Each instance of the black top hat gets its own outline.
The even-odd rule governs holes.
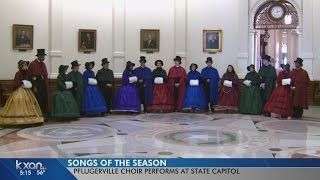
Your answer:
[[[301,65],[303,65],[303,59],[302,59],[298,57],[298,58],[293,62],[298,63]]]
[[[76,59],[75,61],[71,62],[71,64],[72,68],[71,66],[72,69],[77,66],[80,66],[81,64],[80,65]]]
[[[145,56],[140,56],[140,58],[139,62],[143,61],[146,62],[146,60]]]
[[[267,61],[271,62],[271,57],[268,55],[264,55],[262,59],[265,60],[269,60]]]
[[[135,64],[130,61],[127,61],[126,65],[127,69],[130,65],[135,66]]]
[[[161,60],[156,60],[155,62],[155,66],[157,66],[157,63],[160,62],[162,67],[163,65],[163,61]]]
[[[44,54],[44,56],[48,54],[45,53],[45,49],[37,49],[37,52],[36,56],[43,56]]]
[[[212,57],[207,57],[206,63],[210,62],[213,63]]]
[[[191,68],[194,64],[195,66],[197,71],[198,67],[198,65],[194,63],[192,63],[189,68],[191,71],[192,69]]]
[[[286,63],[288,64],[281,64],[280,66],[282,69],[287,68],[289,69],[290,68],[290,64]]]
[[[252,63],[251,65],[247,66],[247,70],[250,71],[250,67],[256,68],[255,67]]]
[[[100,61],[102,61],[102,66],[107,63],[110,63],[107,58],[104,58]]]
[[[91,64],[93,69],[94,65],[95,67],[95,62],[93,61],[89,62],[87,62],[85,63],[85,67],[87,70],[90,66]]]
[[[59,68],[59,73],[64,73],[64,71],[68,69],[69,66],[67,65],[60,65]]]
[[[29,61],[19,60],[18,65],[18,69],[21,69],[22,68],[24,63],[26,63],[28,67],[29,63]]]

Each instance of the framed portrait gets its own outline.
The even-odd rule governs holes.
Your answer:
[[[33,49],[33,25],[26,25],[14,24],[13,27],[13,40],[12,38],[13,45],[13,49],[22,50],[26,50]]]
[[[78,36],[78,50],[81,52],[95,52],[96,50],[96,46],[97,32],[96,30],[88,29],[79,29]]]
[[[141,29],[140,34],[140,49],[141,51],[154,52],[158,52],[160,48],[160,30],[158,29]]]
[[[218,29],[219,30],[203,30],[203,51],[206,52],[221,52],[222,50],[222,30]]]

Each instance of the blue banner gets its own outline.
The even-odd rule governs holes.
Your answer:
[[[150,159],[136,158],[91,158],[87,159],[83,158],[72,158],[68,159],[0,159],[0,175],[1,179],[44,179],[48,180],[55,179],[53,180],[66,179],[75,179],[74,175],[66,168],[121,168],[125,167],[130,168],[152,168],[179,168],[194,167],[221,168],[225,167],[234,168],[272,168],[276,167],[281,168],[288,168],[292,167],[297,168],[320,168],[320,159],[219,159],[193,159],[195,158],[189,159],[176,158],[168,159],[154,158]]]
[[[252,168],[259,167],[320,167],[320,159],[252,159],[246,159],[238,158],[234,159],[214,158],[216,159],[208,158],[185,158],[187,159],[179,158],[164,159],[158,158],[151,158],[147,159],[139,158],[104,158],[106,159],[95,158],[87,159],[79,158],[69,159],[60,159],[61,163],[66,167],[254,167]]]

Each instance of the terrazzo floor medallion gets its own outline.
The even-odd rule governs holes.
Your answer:
[[[200,122],[209,121],[215,119],[211,116],[210,116],[202,114],[196,114],[176,113],[170,113],[166,114],[158,113],[150,113],[146,114],[142,114],[135,117],[136,120],[139,120],[149,122],[154,122],[171,124],[175,124],[186,125],[195,123]]]
[[[63,142],[72,141],[80,141],[100,138],[114,136],[116,133],[115,129],[111,127],[101,126],[102,125],[82,124],[58,124],[54,125],[48,125],[30,128],[28,128],[18,131],[17,135],[24,138],[29,139],[35,140],[54,141],[65,141]]]
[[[294,158],[320,158],[320,147],[316,148],[302,148],[296,149],[292,151],[289,153],[289,157]]]
[[[302,120],[284,120],[267,117],[236,114],[210,113],[206,114],[184,113],[148,113],[139,115],[125,114],[114,114],[103,117],[91,117],[81,118],[77,121],[67,122],[49,122],[41,126],[25,128],[0,128],[0,157],[48,157],[55,158],[59,157],[108,158],[112,157],[139,158],[320,158],[320,121]]]
[[[313,135],[320,135],[320,123],[318,122],[309,121],[293,120],[285,121],[287,120],[282,121],[276,120],[269,120],[271,121],[266,121],[257,123],[256,125],[258,128],[266,130],[275,132],[294,133],[299,133]]]

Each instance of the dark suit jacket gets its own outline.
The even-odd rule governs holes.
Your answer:
[[[206,48],[209,49],[218,49],[219,48],[219,44],[218,40],[209,40],[207,43]]]
[[[149,44],[149,40],[145,40],[147,41],[144,41],[144,45],[143,48],[151,48],[152,49],[157,47],[157,42],[155,40],[151,40]]]
[[[28,37],[26,36],[24,36],[20,35],[16,37],[16,45],[20,45],[29,44],[30,42]]]

